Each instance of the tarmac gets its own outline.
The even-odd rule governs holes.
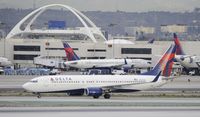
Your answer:
[[[167,98],[153,97],[155,98],[149,97],[113,97],[110,99],[105,99],[102,97],[99,99],[94,99],[91,97],[80,97],[82,96],[76,97],[68,97],[70,96],[62,97],[43,97],[39,99],[36,97],[28,97],[30,96],[25,97],[19,96],[20,97],[14,96],[1,96],[0,99],[0,107],[15,107],[13,106],[20,107],[52,107],[50,106],[57,107],[76,107],[74,106],[82,107],[86,107],[91,106],[95,107],[106,106],[106,107],[113,106],[127,107],[125,106],[133,107],[131,106],[138,107],[150,107],[148,106],[157,107],[167,107],[165,106],[174,107],[200,107],[200,98]]]
[[[12,108],[6,109],[6,108],[3,110],[7,110],[9,111],[0,112],[0,116],[3,117],[46,117],[44,116],[51,117],[134,117],[182,117],[199,117],[200,113],[199,109],[191,107],[192,108],[184,108],[168,107],[164,108],[146,107],[148,108],[141,107],[143,108],[131,107],[133,108],[128,107],[122,108],[124,107],[83,107],[85,108],[79,107],[47,107],[49,108],[39,107],[35,108],[33,107],[27,108],[21,107],[23,108],[16,108],[18,109]]]
[[[82,97],[69,97],[64,94],[61,96],[51,96],[45,95],[38,99],[35,95],[23,96],[19,95],[17,96],[13,95],[9,96],[9,94],[15,92],[19,92],[23,93],[22,84],[37,76],[15,76],[11,75],[11,76],[0,75],[0,116],[3,117],[28,117],[42,116],[55,117],[67,117],[65,116],[72,117],[70,116],[77,117],[99,117],[106,116],[123,117],[121,116],[132,117],[134,116],[139,117],[167,117],[171,116],[182,117],[186,117],[190,116],[195,117],[199,117],[200,113],[200,76],[181,76],[169,81],[167,84],[159,88],[154,89],[135,93],[120,94],[116,95],[112,95],[111,99],[105,99],[102,97],[99,99],[94,99],[91,97],[84,96]],[[169,94],[176,95],[171,97]],[[72,72],[71,74],[77,74]]]
[[[186,117],[190,116],[195,117],[199,117],[200,113],[200,98],[127,98],[113,98],[108,100],[102,99],[94,99],[86,97],[46,97],[39,99],[32,97],[0,97],[0,116],[3,117],[33,117],[37,116],[60,117],[81,117],[100,117],[105,116],[120,117],[124,116],[129,117],[137,116],[135,117],[167,117],[171,116],[176,117]],[[3,102],[8,106],[2,106]]]

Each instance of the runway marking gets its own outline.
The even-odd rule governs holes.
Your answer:
[[[1,107],[0,112],[11,112],[15,113],[18,112],[22,113],[39,112],[51,112],[49,113],[56,112],[72,112],[70,113],[79,112],[144,112],[142,111],[149,112],[165,112],[172,111],[170,112],[179,111],[196,111],[200,112],[200,108],[196,107],[191,107],[187,108],[183,107],[160,107],[162,108],[154,107],[66,107],[47,107],[49,108],[45,107],[20,107],[16,108],[10,107],[12,108],[5,107],[7,108],[2,108]]]
[[[135,107],[163,107],[167,106],[172,107],[200,107],[200,99],[198,98],[129,98],[123,97],[125,98],[120,98],[112,97],[114,98],[108,100],[106,99],[94,99],[87,97],[45,97],[41,99],[37,99],[36,97],[0,97],[0,107],[8,106],[24,107],[22,106],[29,107],[41,107],[41,106],[45,107],[50,106],[67,107],[71,106],[82,107],[86,107],[91,106],[89,107],[104,106],[106,107],[111,106],[117,106],[126,107],[126,106],[130,107],[134,106]]]

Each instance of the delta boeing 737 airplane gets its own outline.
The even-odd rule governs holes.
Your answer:
[[[194,72],[195,70],[195,74],[200,74],[199,72],[200,66],[200,56],[192,55],[186,55],[183,50],[180,42],[176,34],[174,32],[174,42],[177,48],[176,50],[176,54],[175,58],[179,63],[180,61],[180,63],[188,72],[193,70]]]
[[[140,85],[140,87],[147,85],[151,88],[151,83],[155,83],[162,80],[163,77],[169,77],[171,73],[175,54],[176,47],[172,44],[170,47],[155,66],[154,65],[153,69],[145,73],[138,75],[65,75],[47,76],[43,76],[35,78],[31,80],[23,85],[23,88],[30,92],[36,93],[39,99],[40,97],[40,93],[61,92],[65,92],[65,93],[82,95],[85,94],[88,96],[92,96],[94,98],[98,98],[103,95],[105,99],[109,99],[111,97],[110,93],[121,92],[134,92],[137,85]]]
[[[131,68],[135,67],[140,68],[147,68],[151,67],[151,62],[147,60],[141,59],[88,59],[80,60],[80,59],[77,55],[73,50],[74,49],[70,47],[68,43],[64,42],[63,43],[65,52],[68,59],[68,61],[64,62],[64,65],[76,68],[84,69],[93,68],[104,68],[121,67],[126,67]]]

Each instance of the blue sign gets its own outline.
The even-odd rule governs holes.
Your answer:
[[[48,21],[48,28],[51,29],[62,29],[66,28],[66,24],[65,21],[55,21],[51,20],[53,21]]]

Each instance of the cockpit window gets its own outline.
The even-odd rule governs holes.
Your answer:
[[[30,82],[35,83],[39,82],[37,81],[39,80],[30,80]]]

